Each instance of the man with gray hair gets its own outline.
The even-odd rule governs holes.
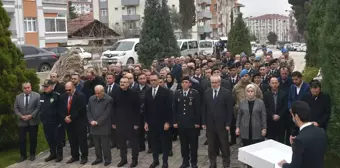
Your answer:
[[[105,93],[104,88],[101,84],[94,87],[95,95],[91,96],[88,103],[87,112],[88,122],[91,124],[90,129],[90,134],[92,134],[93,139],[95,148],[96,160],[91,165],[96,165],[103,162],[103,153],[104,155],[104,166],[108,166],[111,162],[110,138],[111,130],[111,115],[112,105],[113,101],[111,97]]]

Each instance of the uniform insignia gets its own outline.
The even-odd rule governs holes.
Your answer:
[[[52,97],[50,100],[50,103],[53,103],[54,99]]]

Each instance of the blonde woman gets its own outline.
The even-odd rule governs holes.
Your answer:
[[[253,84],[248,84],[245,89],[246,94],[246,98],[240,101],[240,102],[237,115],[236,128],[236,135],[239,135],[242,141],[243,146],[245,146],[249,145],[263,141],[266,134],[267,123],[265,122],[267,121],[266,114],[266,109],[264,103],[261,99],[257,98],[256,99],[257,87]]]

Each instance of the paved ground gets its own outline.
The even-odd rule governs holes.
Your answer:
[[[89,155],[89,162],[85,165],[81,165],[78,163],[66,164],[66,162],[70,157],[70,149],[68,146],[64,148],[64,159],[61,163],[56,163],[53,161],[47,162],[49,163],[44,162],[44,158],[48,156],[49,152],[40,153],[35,161],[26,161],[9,166],[9,168],[81,168],[100,168],[104,168],[103,164],[98,165],[94,166],[91,166],[91,162],[95,160],[94,152],[94,148],[90,148]],[[203,130],[199,140],[198,163],[198,168],[208,168],[210,164],[208,160],[207,147],[203,145],[206,138]],[[173,150],[174,156],[169,157],[169,168],[177,168],[181,165],[182,161],[180,150],[179,140],[174,142],[173,143]],[[152,161],[152,154],[148,154],[145,152],[139,152],[139,161],[138,168],[148,168]],[[243,164],[237,161],[238,150],[236,149],[240,146],[236,145],[231,147],[231,168],[243,168]],[[113,168],[117,165],[120,160],[119,151],[116,149],[112,149],[112,164],[107,167]],[[221,157],[218,157],[217,161],[220,168],[223,165],[221,164],[222,160]],[[131,163],[131,156],[129,155],[128,158],[129,163]],[[129,154],[131,154],[131,152],[129,149]]]

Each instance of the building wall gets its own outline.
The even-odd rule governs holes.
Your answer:
[[[72,1],[72,6],[75,7],[75,12],[78,14],[86,14],[91,12],[92,10],[92,0],[69,0]]]

